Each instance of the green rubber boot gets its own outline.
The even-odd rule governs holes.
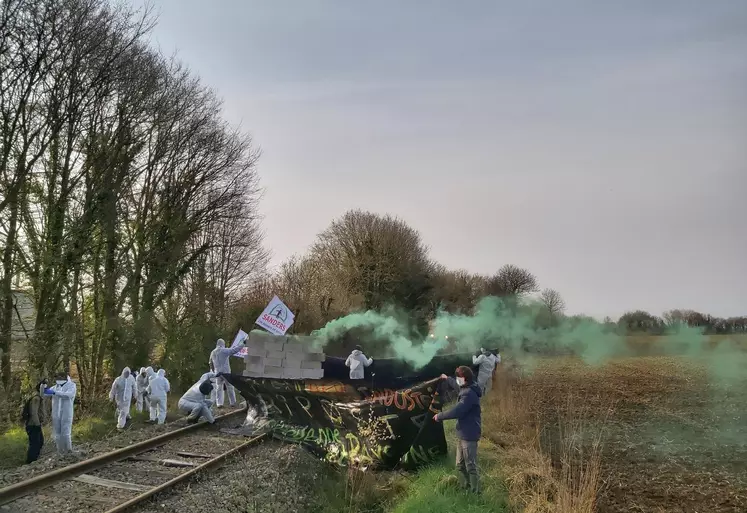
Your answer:
[[[469,478],[469,488],[471,492],[478,495],[481,494],[479,476],[475,475],[470,475]]]

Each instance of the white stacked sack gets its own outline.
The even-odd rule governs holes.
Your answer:
[[[325,359],[325,354],[313,347],[314,337],[300,336],[280,336],[258,333],[250,333],[246,343],[247,349],[245,376],[285,379],[319,379],[323,377],[322,363]]]

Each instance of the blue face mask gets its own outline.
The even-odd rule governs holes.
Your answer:
[[[67,381],[65,380],[56,380],[56,384],[59,386],[60,386],[64,385]]]

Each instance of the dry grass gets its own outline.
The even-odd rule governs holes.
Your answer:
[[[484,434],[500,447],[502,468],[512,504],[525,513],[592,513],[596,511],[596,504],[601,482],[601,432],[584,422],[584,416],[574,411],[578,406],[570,397],[564,411],[558,410],[558,422],[556,426],[542,426],[537,415],[538,398],[519,384],[523,377],[518,369],[506,369],[496,376],[496,381],[483,409]]]

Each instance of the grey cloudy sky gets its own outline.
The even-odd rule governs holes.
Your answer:
[[[161,17],[152,39],[166,53],[175,52],[224,97],[227,117],[250,131],[263,153],[258,169],[266,191],[261,205],[274,263],[306,250],[318,232],[348,209],[359,208],[398,215],[420,231],[434,258],[452,268],[490,274],[507,262],[530,268],[543,285],[561,290],[570,311],[605,317],[639,307],[657,313],[670,308],[693,308],[724,316],[747,313],[747,4],[744,0],[519,1],[269,0],[154,0]]]

